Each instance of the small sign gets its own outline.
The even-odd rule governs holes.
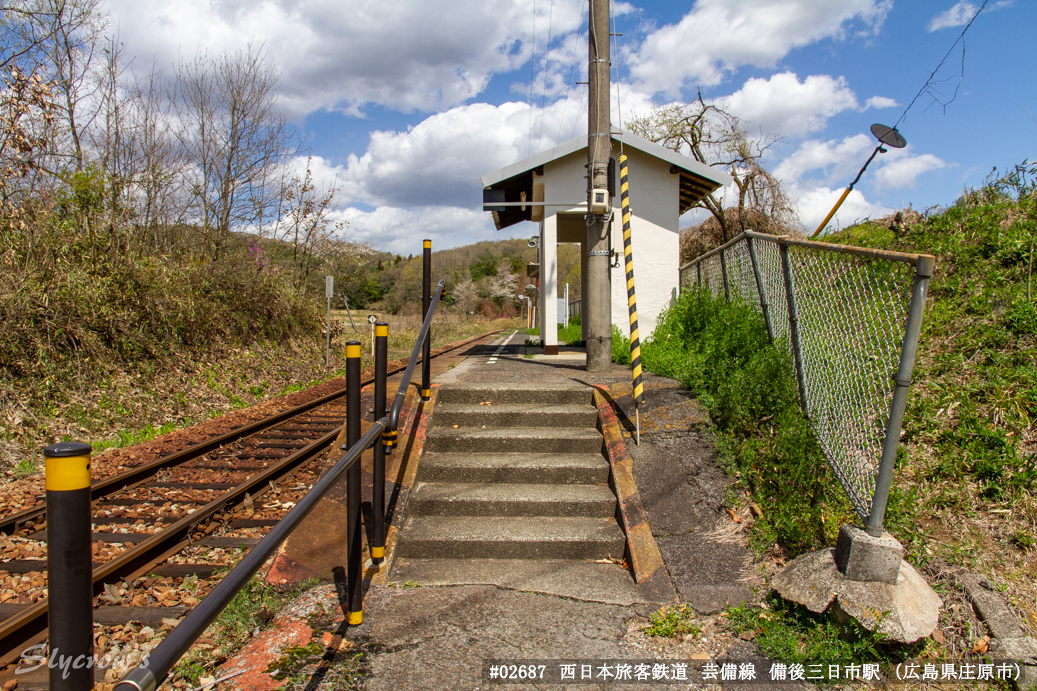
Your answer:
[[[377,319],[376,315],[371,314],[373,315],[369,315],[368,319],[369,323],[370,324],[374,325],[376,323]]]
[[[329,274],[326,278],[326,296],[329,300],[333,297],[334,281],[334,277]]]

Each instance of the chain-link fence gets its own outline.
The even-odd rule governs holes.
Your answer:
[[[760,310],[772,340],[791,354],[802,405],[828,461],[870,533],[880,535],[919,335],[928,285],[934,264],[934,257],[827,244],[747,232],[680,268],[681,290],[698,285],[729,300],[740,299]]]

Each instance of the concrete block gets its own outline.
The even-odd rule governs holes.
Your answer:
[[[840,529],[834,556],[836,565],[847,579],[855,581],[871,581],[892,584],[896,583],[904,552],[903,546],[887,532],[880,537],[871,536],[863,530],[845,523]]]
[[[850,580],[835,566],[834,551],[827,549],[799,556],[771,581],[771,586],[785,599],[802,604],[815,613],[827,611],[836,621],[850,616],[869,630],[876,630],[899,642],[909,643],[930,635],[937,626],[941,600],[918,572],[905,561],[900,564],[896,583]]]
[[[990,654],[997,659],[1015,661],[1020,665],[1020,674],[1018,679],[1013,680],[1012,684],[1015,691],[1030,691],[1037,686],[1037,640],[1031,637],[1021,636],[1021,637],[1001,639],[995,638],[990,642]]]
[[[964,589],[978,616],[983,622],[991,636],[997,639],[1012,639],[1023,638],[1026,634],[1016,620],[1015,616],[1003,600],[992,588],[986,578],[965,572],[957,575],[956,580]]]

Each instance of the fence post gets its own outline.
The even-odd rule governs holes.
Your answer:
[[[373,480],[371,545],[370,550],[372,563],[379,564],[384,556],[385,533],[385,447],[382,443],[375,443],[373,451]],[[374,409],[373,420],[377,421],[386,415],[387,344],[388,326],[387,322],[378,322],[374,325],[375,331],[375,351],[374,355],[375,369],[374,396]]]
[[[697,277],[697,284],[699,288],[701,288],[702,282],[702,277],[701,260],[696,261]]]
[[[802,410],[809,418],[809,412],[807,402],[807,392],[803,362],[800,335],[798,325],[798,313],[787,245],[779,238],[779,252],[781,260],[788,312],[790,335],[797,381]]]
[[[422,295],[422,320],[426,317],[430,308],[431,298],[431,240],[427,239],[423,241],[423,272]],[[421,400],[426,401],[430,399],[430,354],[431,332],[430,328],[423,346],[422,365],[422,377],[420,394]]]
[[[754,243],[752,237],[747,236],[746,240],[749,252],[758,293],[769,341],[773,342],[773,332],[766,291],[759,266]]]
[[[360,625],[363,621],[362,549],[361,500],[361,464],[357,461],[347,471],[347,558],[346,571],[347,625]],[[347,449],[351,449],[360,439],[361,406],[360,385],[361,345],[359,341],[351,341],[346,344],[347,365],[346,370],[347,406],[346,435]]]
[[[934,267],[934,257],[923,255],[917,259],[907,320],[883,446],[880,466],[866,530],[873,537],[882,537],[883,523],[903,422],[924,312],[928,287]]]
[[[64,658],[70,660],[68,665],[52,664],[49,669],[50,688],[56,691],[86,691],[94,687],[93,670],[92,562],[91,475],[90,467],[92,446],[79,442],[65,442],[48,446],[44,449],[47,520],[47,550],[50,659],[60,662]]]
[[[725,300],[730,303],[729,286],[728,276],[725,253],[725,250],[721,249],[720,253],[720,257]]]

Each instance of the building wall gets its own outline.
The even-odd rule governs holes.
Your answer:
[[[669,164],[634,149],[626,149],[629,162],[629,192],[632,214],[632,244],[640,339],[645,340],[654,329],[659,315],[669,304],[673,291],[678,285],[679,247],[678,176],[669,172]],[[541,227],[542,265],[541,269],[542,303],[541,333],[545,345],[557,344],[556,314],[547,315],[549,304],[554,304],[557,278],[556,241],[576,241],[570,237],[572,222],[559,224],[557,214],[565,213],[584,214],[586,209],[548,206]],[[544,165],[545,198],[547,202],[580,202],[586,199],[586,149]],[[612,248],[618,253],[619,266],[611,270],[612,322],[625,334],[629,334],[629,318],[617,168],[617,194],[613,202]]]

